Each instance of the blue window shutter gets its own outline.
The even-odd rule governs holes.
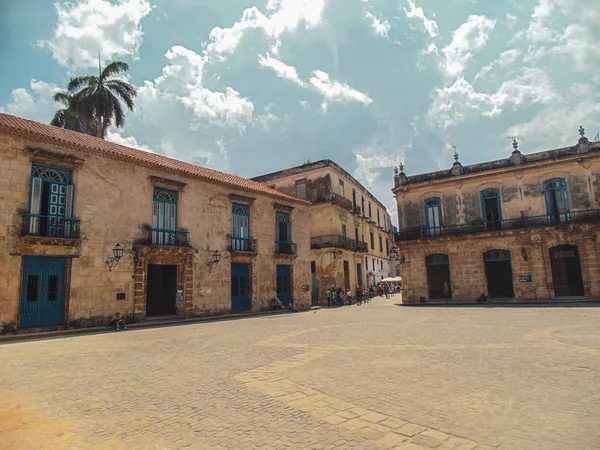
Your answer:
[[[66,201],[65,218],[69,218],[69,219],[73,217],[74,207],[75,189],[75,185],[67,185],[66,194]]]
[[[39,218],[37,215],[39,215],[41,210],[42,184],[42,178],[33,177],[31,183],[30,214],[37,217],[30,217],[29,222],[29,233],[34,234],[39,234]]]

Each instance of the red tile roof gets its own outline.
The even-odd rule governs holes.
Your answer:
[[[120,145],[95,137],[18,117],[12,115],[0,113],[0,131],[41,142],[65,148],[84,152],[155,169],[162,171],[212,182],[247,191],[263,194],[282,200],[308,205],[308,202],[267,187],[265,184],[164,156]]]

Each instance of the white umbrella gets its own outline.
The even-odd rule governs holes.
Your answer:
[[[399,277],[397,277],[390,279],[394,282],[401,282],[402,280],[402,278],[398,276]]]
[[[393,282],[394,280],[393,278],[389,277],[387,278],[385,278],[380,281],[384,282]]]

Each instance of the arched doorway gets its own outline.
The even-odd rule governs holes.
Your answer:
[[[580,296],[584,296],[584,287],[580,261],[578,247],[573,245],[561,245],[549,249],[550,255],[551,267],[555,297]]]
[[[449,260],[448,255],[442,254],[433,254],[426,257],[426,261],[427,279],[430,299],[451,299],[451,290],[449,264]]]
[[[493,249],[484,253],[484,259],[488,291],[489,298],[514,298],[514,290],[510,251],[506,250]]]

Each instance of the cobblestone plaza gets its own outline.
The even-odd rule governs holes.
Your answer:
[[[390,300],[376,299],[370,304],[314,312],[93,335],[0,345],[0,446],[4,449],[165,449],[260,448],[319,449],[324,448],[415,449],[586,449],[599,448],[600,390],[600,308],[592,307],[396,307]]]

